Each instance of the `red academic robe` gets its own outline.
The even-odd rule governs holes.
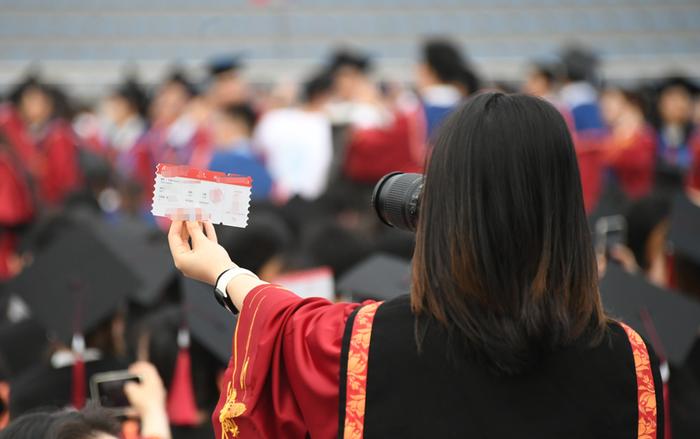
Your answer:
[[[623,138],[612,136],[605,144],[604,161],[618,179],[620,186],[627,196],[633,199],[646,195],[652,188],[654,180],[654,174],[656,151],[656,135],[650,127],[643,127],[630,136]]]
[[[36,138],[32,136],[19,115],[11,106],[6,105],[0,108],[0,129],[7,139],[15,155],[19,160],[24,168],[34,179],[40,201],[50,205],[57,205],[72,191],[78,187],[81,181],[81,175],[78,162],[77,147],[77,140],[68,122],[59,119],[48,122],[40,137]]]
[[[337,437],[338,427],[340,356],[343,334],[348,317],[359,304],[333,303],[321,298],[304,299],[280,287],[273,285],[263,285],[252,290],[245,299],[238,321],[233,341],[232,356],[224,377],[222,395],[212,417],[216,439],[231,439],[235,437],[250,438],[268,438],[303,439],[309,436],[320,439]]]
[[[365,183],[375,183],[383,176],[391,171],[412,172],[422,172],[422,162],[423,158],[416,145],[416,127],[410,115],[397,110],[394,114],[394,120],[391,125],[384,127],[356,129],[352,132],[347,148],[347,153],[344,165],[345,174],[353,181]]]
[[[168,140],[169,127],[151,127],[141,138],[118,162],[118,168],[126,175],[140,184],[143,189],[144,202],[149,204],[154,188],[155,168],[158,163],[188,165],[198,168],[206,168],[210,157],[211,149],[211,135],[205,127],[199,126],[186,143],[177,147],[170,144]]]
[[[25,179],[20,173],[17,165],[8,152],[0,150],[0,201],[0,226],[11,227],[29,222],[34,216],[35,211],[30,190]],[[15,251],[17,237],[13,231],[0,231],[0,280],[9,279],[14,273],[10,263]]]

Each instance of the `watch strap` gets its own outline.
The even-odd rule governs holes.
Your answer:
[[[246,275],[258,279],[258,276],[249,270],[235,266],[234,268],[228,269],[222,272],[217,278],[214,289],[215,298],[219,304],[234,314],[238,314],[239,311],[229,296],[226,289],[231,280],[240,275]]]

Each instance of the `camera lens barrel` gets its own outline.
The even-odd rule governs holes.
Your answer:
[[[423,186],[423,174],[394,172],[383,177],[376,185],[372,197],[372,204],[378,216],[382,222],[390,226],[409,231],[415,231],[417,226],[421,191]]]

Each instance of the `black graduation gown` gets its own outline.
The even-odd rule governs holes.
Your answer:
[[[31,368],[10,382],[10,417],[15,418],[26,412],[39,408],[61,408],[69,405],[71,400],[72,378],[72,365],[60,368],[54,368],[47,364],[42,364]],[[96,373],[126,369],[129,365],[122,360],[111,358],[105,358],[95,361],[89,361],[85,363],[86,377],[85,389],[89,389],[89,378]]]
[[[630,439],[637,438],[638,415],[637,378],[631,344],[625,332],[617,323],[610,323],[606,341],[591,349],[582,342],[547,355],[533,370],[517,376],[505,376],[494,373],[485,366],[465,356],[449,359],[445,332],[436,324],[430,325],[419,355],[414,336],[414,321],[408,296],[403,296],[380,305],[374,315],[368,352],[364,409],[364,438],[505,438]],[[339,437],[343,438],[347,405],[356,391],[347,391],[346,382],[356,385],[357,381],[348,372],[349,367],[356,368],[354,362],[348,362],[351,329],[357,314],[357,309],[347,322],[341,357]],[[646,342],[651,362],[657,409],[657,432],[663,432],[663,393],[657,358]]]

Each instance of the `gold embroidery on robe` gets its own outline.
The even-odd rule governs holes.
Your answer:
[[[245,413],[246,409],[245,404],[236,401],[237,395],[236,389],[233,387],[231,382],[228,383],[227,398],[225,404],[220,412],[219,419],[221,426],[222,434],[221,439],[228,439],[230,433],[231,437],[238,437],[239,433],[238,425],[236,423],[234,419]]]
[[[633,353],[635,367],[637,386],[638,408],[638,439],[655,439],[657,436],[657,414],[656,393],[654,385],[652,368],[648,351],[644,342],[640,335],[630,327],[620,321],[620,324],[626,333],[628,337]]]
[[[234,350],[233,354],[234,368],[231,379],[228,383],[226,402],[219,413],[219,420],[221,428],[221,439],[226,439],[238,437],[240,432],[239,428],[235,421],[236,418],[242,415],[246,412],[246,405],[242,402],[237,401],[238,393],[234,385],[238,361],[237,363],[238,355],[237,349],[238,343],[238,324],[234,334]],[[249,360],[248,352],[252,331],[257,313],[260,306],[266,297],[263,297],[257,305],[251,322],[244,354],[245,354],[242,369],[239,377],[241,390],[245,391],[245,378],[247,373]],[[273,285],[269,285],[258,290],[251,299],[251,303],[266,289]],[[242,399],[244,399],[245,394],[244,392]]]
[[[363,439],[364,425],[368,363],[368,357],[374,316],[381,302],[376,302],[363,306],[357,313],[352,328],[348,356],[346,378],[346,397],[345,406],[344,439]]]

